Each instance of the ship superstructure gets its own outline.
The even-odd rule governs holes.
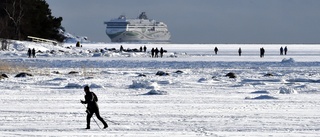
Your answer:
[[[162,22],[156,22],[158,21],[152,19],[148,19],[148,18],[145,12],[143,12],[135,19],[128,19],[123,15],[119,16],[117,19],[113,19],[104,23],[107,25],[106,30],[106,34],[108,35],[112,42],[130,42],[149,43],[168,43],[170,42],[170,38],[171,36],[166,24]]]

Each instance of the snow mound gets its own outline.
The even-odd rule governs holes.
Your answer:
[[[154,89],[159,89],[159,86],[157,82],[151,81],[145,81],[133,80],[132,83],[133,81],[132,85],[129,85],[129,88],[139,88]]]
[[[93,83],[88,87],[93,88],[105,88],[103,86]]]
[[[61,34],[65,36],[66,38],[64,41],[64,43],[74,43],[78,42],[83,43],[88,43],[91,41],[87,39],[89,38],[85,36],[75,36],[60,29],[61,30],[59,30]]]
[[[284,58],[281,62],[282,63],[294,63],[296,61],[292,58],[290,58],[288,59]]]
[[[69,83],[64,87],[67,88],[83,88],[83,86],[79,84],[75,83]]]
[[[199,83],[208,81],[208,79],[206,78],[200,78],[198,81]]]
[[[253,91],[255,92],[251,92],[251,94],[269,94],[269,92],[267,91]]]
[[[297,90],[296,92],[293,88],[287,87],[280,87],[279,95],[280,94],[297,94]]]
[[[55,78],[50,81],[59,81],[68,80],[65,78]]]
[[[148,93],[142,94],[145,95],[165,95],[169,94],[165,91],[157,90],[152,89],[154,90],[150,90]]]
[[[27,49],[25,45],[22,43],[18,42],[14,42],[13,44],[13,48],[17,50],[18,51],[25,51],[23,50]]]
[[[246,97],[245,99],[257,100],[268,99],[279,99],[277,98],[272,96],[266,95],[260,95],[260,96],[252,98],[250,97]]]

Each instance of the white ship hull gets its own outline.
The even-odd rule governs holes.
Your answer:
[[[111,41],[114,42],[133,42],[152,43],[169,43],[170,41],[170,33],[164,32],[148,32],[150,33],[145,32],[145,33],[137,31],[123,31],[125,32],[116,33],[118,34],[113,34],[107,33],[108,35],[112,35],[116,37],[111,38]]]

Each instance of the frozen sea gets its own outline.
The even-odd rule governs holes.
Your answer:
[[[113,44],[103,43],[83,44],[81,48],[72,43],[68,43],[56,46],[48,44],[17,41],[11,44],[9,51],[0,51],[0,72],[9,76],[0,80],[0,122],[0,136],[124,136],[128,137],[189,136],[231,137],[246,136],[260,137],[269,136],[311,137],[320,136],[320,84],[320,45],[314,44],[174,44]],[[80,103],[80,99],[84,99],[83,89],[84,85],[89,85],[92,91],[98,95],[101,116],[108,122],[109,128],[101,130],[92,119],[90,130],[85,130],[86,124],[86,115],[84,106]],[[157,47],[167,50],[163,58],[150,58],[150,49]],[[146,45],[148,52],[118,52],[120,45],[127,49],[134,49]],[[28,48],[35,48],[37,52],[37,58],[28,58],[27,53]],[[280,46],[288,48],[288,55],[279,55]],[[264,59],[259,57],[259,50],[262,46],[266,51]],[[14,77],[21,72],[26,72],[33,75],[24,77]],[[242,56],[238,56],[237,50],[240,46],[242,50]],[[236,78],[230,78],[225,75],[232,72]],[[220,48],[216,56],[213,51],[214,47]],[[156,75],[159,71],[168,75],[162,76]],[[102,128],[102,122],[97,122]],[[109,50],[113,48],[117,50]]]

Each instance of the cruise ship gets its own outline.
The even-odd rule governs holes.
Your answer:
[[[169,43],[171,35],[168,29],[166,24],[162,22],[156,22],[158,21],[152,19],[148,19],[148,18],[145,12],[143,12],[135,19],[128,19],[123,15],[119,16],[117,19],[113,19],[107,22],[103,22],[107,25],[106,29],[106,33],[113,43],[114,42],[118,42],[139,43]]]

